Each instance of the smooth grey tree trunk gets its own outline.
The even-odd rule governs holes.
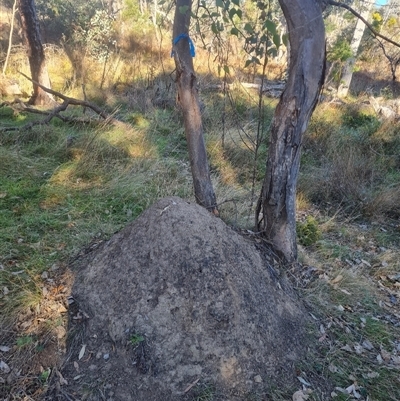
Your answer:
[[[27,48],[32,80],[48,88],[51,88],[50,81],[46,65],[44,50],[42,45],[38,20],[34,0],[18,0],[18,8],[20,15],[22,28]],[[29,101],[30,104],[39,105],[48,105],[54,103],[53,97],[38,86],[37,84],[33,83],[33,93]]]
[[[321,6],[316,0],[279,0],[282,9],[287,21],[290,45],[290,55],[288,81],[275,112],[270,133],[269,151],[264,181],[256,212],[256,225],[271,244],[279,256],[287,263],[291,263],[297,260],[296,226],[295,214],[296,210],[296,187],[299,168],[302,138],[316,104],[324,80],[325,60],[325,31]]]
[[[365,30],[365,26],[364,22],[360,19],[358,19],[350,46],[352,52],[352,56],[348,59],[346,61],[342,71],[341,81],[338,90],[338,97],[346,97],[348,94],[353,75],[356,58],[361,41]],[[368,18],[371,11],[372,6],[375,4],[375,0],[364,0],[361,5],[362,9],[360,11],[361,16],[366,20],[371,19]]]
[[[173,47],[176,70],[178,97],[178,101],[183,113],[186,137],[187,141],[195,196],[197,203],[203,206],[213,213],[218,214],[216,203],[216,198],[210,176],[209,168],[204,139],[204,132],[199,102],[196,76],[194,72],[193,61],[190,50],[188,37],[182,37]],[[173,33],[173,39],[178,38],[180,34],[188,35],[190,22],[190,17],[192,2],[191,0],[177,0],[174,20]]]

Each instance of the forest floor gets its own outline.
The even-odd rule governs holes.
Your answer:
[[[138,216],[159,198],[172,195],[192,200],[191,179],[180,112],[165,101],[162,108],[153,101],[157,88],[149,90],[142,87],[112,93],[101,103],[132,128],[128,130],[98,122],[95,115],[89,115],[93,122],[89,125],[78,122],[68,125],[58,121],[28,129],[0,130],[0,400],[38,400],[44,397],[50,383],[56,380],[61,390],[66,383],[59,369],[68,347],[68,317],[78,321],[86,318],[78,311],[71,313],[74,301],[69,297],[75,274],[69,267],[92,251]],[[299,399],[320,400],[400,400],[400,228],[398,196],[400,192],[398,123],[381,121],[361,100],[347,104],[323,103],[317,108],[305,140],[298,194],[299,264],[282,270],[302,297],[318,334],[314,352],[297,366],[298,385],[290,388],[276,385],[266,399],[289,400],[297,390]],[[213,180],[220,205],[221,218],[235,228],[252,231],[254,201],[262,179],[267,149],[267,136],[262,139],[256,160],[252,146],[257,130],[257,93],[250,96],[239,89],[227,94],[204,92],[204,119]],[[0,110],[3,128],[22,127],[40,117],[4,105]],[[263,107],[264,129],[266,133],[276,100],[270,98]],[[192,400],[218,400],[219,395],[207,388]],[[79,354],[76,366],[76,381],[79,376]],[[80,117],[80,111],[71,111],[69,115]]]

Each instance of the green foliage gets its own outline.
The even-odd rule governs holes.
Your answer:
[[[145,340],[143,336],[138,334],[133,334],[130,338],[129,340],[130,344],[134,347],[138,346],[139,344]]]
[[[31,345],[33,344],[34,340],[32,336],[23,336],[18,338],[16,343],[17,347],[22,348],[26,346]]]
[[[345,113],[342,117],[343,124],[349,128],[358,129],[362,128],[367,129],[369,133],[374,133],[380,124],[379,120],[375,116],[361,112],[356,112],[358,111],[352,112],[351,109],[349,113]]]
[[[244,67],[255,65],[262,65],[262,60],[269,56],[276,56],[279,47],[286,43],[287,39],[286,35],[281,35],[279,24],[279,9],[273,3],[253,2],[244,5],[245,9],[243,11],[239,0],[217,0],[214,7],[204,0],[200,0],[199,8],[205,11],[199,16],[193,15],[196,20],[196,31],[200,33],[204,24],[211,28],[213,35],[218,38],[218,42],[221,42],[224,33],[232,35],[244,40],[244,50],[249,55]],[[201,34],[203,40],[206,34]]]
[[[114,19],[104,10],[96,10],[94,16],[90,20],[84,32],[84,41],[91,56],[100,62],[105,62],[107,59],[109,54],[113,47],[114,42],[113,38],[114,34],[113,25]]]
[[[39,380],[42,384],[46,384],[49,378],[51,371],[50,367],[49,369],[43,371],[39,376]]]
[[[306,221],[304,222],[297,222],[296,226],[297,230],[297,235],[300,243],[304,246],[309,246],[315,244],[321,237],[321,233],[318,226],[318,223],[315,218],[311,216],[307,216]]]
[[[343,38],[339,38],[335,43],[331,49],[329,51],[327,55],[327,60],[331,62],[338,61],[345,62],[348,58],[352,57],[352,50],[351,50],[349,42],[345,39]]]
[[[91,19],[95,14],[97,10],[103,10],[103,2],[96,0],[36,0],[36,8],[47,35],[55,40],[59,43],[63,41],[69,44],[72,42],[79,42],[78,38],[87,27]]]

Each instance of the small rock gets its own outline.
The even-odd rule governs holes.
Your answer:
[[[10,349],[10,347],[6,346],[2,345],[4,346],[0,346],[0,351],[3,352],[8,352]]]
[[[262,379],[260,375],[256,375],[254,378],[254,382],[258,383],[262,383],[263,380]]]
[[[105,360],[108,360],[110,356],[109,353],[105,353],[103,356],[104,361]]]

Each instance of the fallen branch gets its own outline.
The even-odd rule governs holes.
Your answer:
[[[102,118],[105,122],[109,122],[115,126],[125,128],[128,126],[124,122],[120,121],[97,106],[96,105],[85,100],[81,100],[67,96],[61,93],[46,87],[40,84],[21,72],[19,73],[33,83],[37,84],[42,89],[46,92],[63,100],[63,103],[60,104],[51,111],[44,111],[29,107],[19,100],[17,100],[11,103],[4,103],[0,105],[0,107],[7,105],[11,105],[16,103],[22,105],[21,111],[31,112],[37,114],[46,115],[45,119],[31,122],[21,127],[4,127],[0,128],[0,131],[6,131],[30,129],[36,125],[44,125],[49,123],[54,118],[58,118],[64,122],[69,122],[90,123],[94,121],[90,119],[79,119],[72,117],[64,116],[59,114],[67,109],[69,105],[81,106],[85,109],[86,108],[90,109]]]

